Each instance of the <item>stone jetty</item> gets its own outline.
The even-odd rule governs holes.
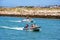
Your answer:
[[[32,17],[45,18],[60,18],[60,8],[0,8],[0,16],[10,16],[23,17],[28,17],[26,16]]]

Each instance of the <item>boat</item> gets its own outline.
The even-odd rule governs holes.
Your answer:
[[[32,31],[36,32],[40,31],[40,27],[35,27],[37,28],[33,28]]]
[[[35,32],[39,32],[40,31],[40,27],[37,27],[32,29],[28,28],[24,28],[24,30],[28,31],[29,30]]]
[[[29,22],[34,23],[30,26],[32,27],[27,27],[30,25],[26,24],[26,26],[22,29],[27,31],[29,31],[27,30],[38,32],[36,31],[40,31],[40,27],[35,23],[33,21],[33,20],[26,18],[28,19],[22,20],[25,21],[31,21]]]

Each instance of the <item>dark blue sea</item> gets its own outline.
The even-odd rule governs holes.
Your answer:
[[[55,19],[41,18],[31,18],[35,21],[33,22],[39,26],[41,26],[41,31],[37,32],[29,31],[25,31],[21,29],[27,24],[29,24],[29,28],[30,27],[32,23],[28,22],[23,22],[21,21],[27,18],[21,17],[6,17],[0,16],[0,40],[60,40],[60,19]],[[20,30],[18,29],[21,28]]]

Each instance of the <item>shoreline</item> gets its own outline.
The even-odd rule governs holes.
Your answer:
[[[60,16],[56,16],[46,15],[48,16],[42,15],[18,15],[8,14],[10,15],[6,14],[0,14],[0,16],[5,16],[9,17],[7,16],[12,17],[26,17],[37,18],[49,18],[56,19],[60,19]]]

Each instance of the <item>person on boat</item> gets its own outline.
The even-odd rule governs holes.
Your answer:
[[[27,18],[21,21],[24,22],[28,22],[33,23],[33,19],[30,17],[25,17]]]
[[[36,27],[35,23],[34,25],[33,23],[30,29],[35,29]]]
[[[33,22],[32,18],[31,17],[27,17],[26,20],[28,22]]]
[[[23,28],[26,30],[28,30],[28,26],[30,25],[26,24],[27,25]]]

